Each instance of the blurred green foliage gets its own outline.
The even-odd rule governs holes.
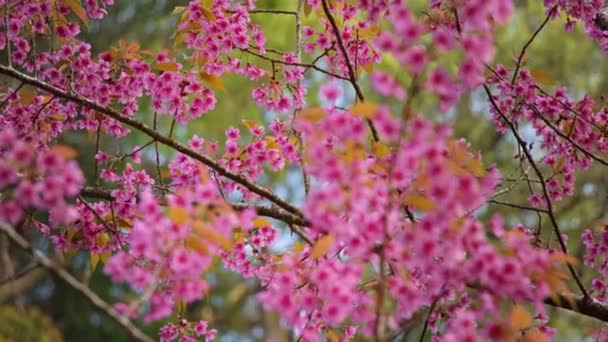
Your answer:
[[[9,305],[0,305],[0,342],[59,342],[63,341],[62,335],[53,322],[52,318],[35,307],[31,306],[25,310],[20,310],[13,306]]]

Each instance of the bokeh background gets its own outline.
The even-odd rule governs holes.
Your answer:
[[[76,292],[33,263],[29,256],[2,240],[0,267],[0,341],[129,341],[126,333],[95,309]],[[566,85],[571,96],[578,99],[586,92],[599,101],[601,95],[608,92],[608,58],[586,37],[579,23],[574,33],[565,34],[563,27],[565,17],[551,22],[528,50],[526,64],[547,90]],[[290,341],[295,339],[276,314],[263,312],[254,299],[260,285],[226,271],[218,263],[207,276],[213,288],[204,300],[189,306],[185,315],[192,320],[204,319],[219,331],[218,341]],[[440,120],[453,120],[456,135],[470,140],[473,151],[481,151],[485,165],[497,164],[505,178],[502,186],[511,189],[497,199],[507,202],[524,204],[529,193],[525,182],[516,179],[522,177],[515,158],[516,148],[512,137],[498,135],[488,118],[488,107],[483,93],[475,91],[465,94],[458,106],[446,115],[438,115],[433,97],[416,97],[414,107],[420,114]],[[186,5],[185,0],[117,0],[104,21],[92,23],[84,37],[98,53],[118,45],[120,40],[137,43],[145,50],[181,49],[171,40],[177,18],[171,13],[175,7]],[[222,77],[225,91],[217,92],[218,102],[214,110],[184,127],[178,127],[174,137],[186,142],[194,133],[213,141],[221,141],[227,127],[240,125],[241,120],[246,119],[270,122],[276,114],[261,111],[251,99],[251,90],[256,85],[238,76]],[[608,207],[608,172],[597,165],[577,176],[577,190],[575,195],[557,204],[557,216],[569,240],[570,252],[582,261],[579,239],[582,229],[595,226],[605,218]],[[512,67],[522,47],[544,18],[542,1],[516,1],[517,7],[514,19],[506,26],[498,30],[497,62]],[[111,283],[103,273],[103,265],[92,270],[88,254],[81,252],[67,259],[52,250],[48,243],[32,232],[25,232],[38,246],[109,302],[116,302],[128,293],[125,287]],[[252,16],[268,33],[267,47],[283,51],[293,51],[295,47],[295,22],[293,16],[260,14]],[[578,341],[599,323],[593,320],[550,308],[552,326],[558,328],[557,341]],[[548,221],[533,213],[498,205],[490,205],[479,210],[478,215],[488,218],[495,212],[501,212],[511,225],[523,223],[531,227],[544,226],[543,245],[555,244]],[[263,183],[295,203],[303,201],[302,181],[299,170],[291,169],[263,178]],[[85,134],[71,133],[62,137],[62,143],[76,147],[84,172],[92,179],[95,138]],[[119,142],[102,136],[101,143],[103,149],[127,153],[149,141],[144,135],[133,134]],[[410,77],[388,56],[376,69],[392,72],[406,86]],[[295,9],[297,0],[257,0],[258,8]],[[325,80],[321,74],[309,73],[306,81],[309,85],[308,103],[318,104],[315,88]],[[142,104],[138,118],[151,124],[153,114]],[[152,337],[165,322],[147,325],[137,322]],[[576,266],[588,285],[594,274],[580,263]],[[154,173],[154,155],[144,153],[143,165]],[[354,98],[348,85],[344,84],[344,105],[351,103]],[[459,56],[447,54],[441,59],[455,68]],[[420,327],[413,327],[404,341],[418,339]],[[410,1],[422,16],[427,1]],[[252,63],[267,67],[268,63],[251,56],[240,56]],[[161,149],[164,165],[175,155],[170,150]],[[523,127],[522,131],[529,142],[536,141],[532,131]],[[276,249],[292,241],[286,230]],[[171,119],[165,118],[159,126],[161,131],[167,132]],[[318,25],[318,19],[313,16],[304,20],[305,25]],[[367,94],[371,94],[363,72],[361,82]],[[385,102],[379,98],[368,95],[372,101]],[[399,103],[387,103],[398,108]]]

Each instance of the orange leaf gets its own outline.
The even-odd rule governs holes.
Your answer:
[[[368,74],[372,72],[374,68],[374,64],[372,63],[362,64],[361,68],[368,73]]]
[[[556,83],[557,81],[549,74],[544,70],[542,69],[533,69],[529,71],[531,75],[537,83],[544,85],[552,85]]]
[[[83,8],[81,3],[80,0],[64,0],[63,3],[82,21],[84,25],[88,28],[89,23],[89,19],[84,8]]]
[[[170,206],[168,210],[169,212],[169,216],[170,218],[175,224],[180,225],[184,224],[188,220],[189,216],[188,212],[182,207],[176,206]]]
[[[340,337],[337,333],[337,332],[332,329],[331,329],[327,331],[327,337],[329,342],[338,342],[340,341]]]
[[[270,226],[271,224],[269,221],[261,217],[257,217],[257,218],[253,220],[253,223],[254,227],[259,228],[266,226]]]
[[[324,109],[320,107],[310,107],[302,110],[297,113],[297,118],[300,119],[311,122],[315,123],[320,121],[325,118],[327,114],[325,109]]]
[[[156,63],[152,65],[152,68],[156,70],[165,71],[176,71],[178,70],[178,66],[174,63],[169,62],[167,63]]]
[[[19,102],[24,105],[29,105],[33,103],[37,94],[35,90],[26,86],[19,91]]]
[[[206,240],[214,243],[221,247],[223,250],[227,251],[231,250],[232,246],[231,242],[225,237],[218,232],[209,228],[203,221],[198,220],[193,223],[192,227],[200,237]]]
[[[242,120],[243,125],[248,129],[253,129],[257,127],[258,127],[258,125],[256,121],[252,120]]]
[[[304,7],[304,13],[306,17],[309,17],[313,10],[312,6],[307,2],[305,2]]]
[[[448,152],[450,159],[454,161],[457,165],[463,167],[467,171],[478,177],[484,176],[486,172],[481,161],[475,156],[467,150],[466,146],[458,141],[453,140],[448,143]]]
[[[380,29],[377,25],[373,25],[367,28],[358,30],[357,33],[359,39],[364,40],[371,40],[375,38],[379,34],[380,30]]]
[[[552,340],[545,334],[539,330],[535,330],[525,335],[525,342],[548,342]]]
[[[357,116],[360,116],[366,118],[370,118],[370,119],[374,117],[379,107],[375,104],[367,102],[359,102],[354,105],[348,109],[349,112]]]
[[[216,16],[215,15],[212,11],[207,8],[203,8],[202,13],[203,11],[203,14],[206,18],[208,20],[211,22],[216,22],[217,20]]]
[[[412,194],[407,195],[404,200],[404,204],[412,207],[416,209],[427,211],[433,210],[436,206],[434,202],[427,198],[419,194],[412,193]]]
[[[511,325],[513,329],[519,331],[524,330],[532,326],[533,320],[531,314],[520,305],[517,305],[512,308],[511,313]]]
[[[302,252],[304,250],[305,246],[306,245],[302,242],[300,241],[293,243],[293,249],[297,252]]]
[[[203,72],[200,73],[202,79],[213,86],[219,90],[224,91],[225,89],[223,84],[221,80],[218,76],[210,74]]]
[[[199,172],[200,182],[201,184],[205,184],[209,183],[210,179],[210,176],[208,171],[205,165],[201,163],[200,165],[199,163]]]
[[[273,149],[277,150],[281,148],[280,147],[276,141],[276,138],[272,136],[266,136],[265,139],[267,149]]]
[[[65,145],[54,145],[51,149],[52,152],[60,155],[66,159],[73,159],[78,155],[77,151],[73,148],[69,146]]]
[[[372,141],[372,150],[375,155],[379,158],[383,158],[384,157],[390,153],[390,149],[387,145],[380,141]]]
[[[332,246],[334,240],[334,236],[332,234],[328,234],[318,240],[317,241],[312,248],[310,255],[310,258],[314,260],[318,259],[322,257],[329,251]]]
[[[99,234],[96,238],[96,241],[97,245],[101,246],[105,246],[110,240],[108,233],[101,233],[103,234]]]
[[[186,238],[185,243],[186,247],[193,250],[200,252],[200,253],[205,255],[209,255],[209,251],[207,247],[200,238],[199,238],[194,235],[190,235],[190,236]]]
[[[551,254],[550,259],[555,262],[568,264],[573,265],[575,265],[579,262],[576,258],[571,255],[565,254],[566,253],[557,252],[559,253],[555,253]]]

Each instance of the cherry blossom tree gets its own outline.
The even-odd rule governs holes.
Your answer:
[[[113,0],[0,0],[0,40],[2,85],[0,95],[0,231],[13,244],[29,251],[34,259],[80,293],[138,340],[212,340],[219,331],[205,321],[187,321],[182,314],[189,304],[202,300],[211,288],[205,274],[215,263],[261,286],[256,298],[265,310],[278,313],[298,341],[405,340],[412,327],[419,328],[421,341],[430,338],[437,341],[549,341],[555,336],[546,307],[555,307],[608,323],[608,229],[590,226],[580,237],[563,233],[556,215],[556,204],[578,192],[575,179],[593,164],[608,166],[608,113],[603,98],[576,97],[565,87],[544,88],[544,73],[526,68],[527,49],[542,37],[543,28],[565,18],[564,39],[579,24],[599,49],[608,52],[608,11],[603,0],[544,0],[545,15],[510,64],[495,64],[495,31],[508,24],[515,6],[512,0],[430,0],[422,10],[405,0],[289,0],[290,10],[258,8],[255,1],[193,0],[176,10],[175,50],[143,51],[137,44],[122,42],[107,52],[93,53],[90,45],[78,37],[91,21],[102,20]],[[479,149],[453,133],[453,108],[473,90],[483,95],[494,130],[514,142],[519,179],[509,179],[510,171],[485,163]],[[229,74],[255,84],[250,98],[269,120],[244,120],[227,130],[223,141],[208,140],[204,132],[183,142],[173,136],[175,131],[205,117],[217,104],[220,92],[239,91],[225,88],[222,81]],[[121,302],[108,303],[23,236],[28,231],[37,231],[59,252],[87,251],[92,267],[100,267],[113,282],[127,284],[133,292]],[[295,26],[294,51],[278,51],[266,45],[268,33],[251,18],[255,16],[291,16]],[[547,221],[554,246],[542,243],[543,225],[508,224],[500,214],[484,220],[479,214],[490,205],[509,206]],[[281,197],[265,180],[286,170],[297,170],[304,199],[299,204]],[[130,151],[100,148],[99,139],[125,140],[135,135],[146,136],[149,142]],[[63,136],[82,133],[96,145],[95,155],[77,156],[77,147],[62,142]],[[498,198],[517,182],[527,186],[529,195],[512,204]],[[173,318],[153,337],[143,334],[138,325]],[[374,68],[388,58],[398,65],[398,73]],[[421,97],[433,101],[433,111],[421,111],[415,104]],[[590,332],[599,342],[608,340],[607,327]],[[582,261],[568,250],[574,244],[583,248]],[[95,165],[93,177],[84,177],[84,163]],[[581,265],[594,276],[589,280],[580,276]],[[167,132],[158,123],[168,117],[171,123]]]

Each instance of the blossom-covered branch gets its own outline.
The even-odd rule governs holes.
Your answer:
[[[149,136],[157,141],[170,147],[208,166],[214,170],[219,174],[240,184],[246,188],[266,199],[274,203],[278,206],[297,216],[303,217],[298,208],[280,198],[275,194],[251,182],[241,175],[235,174],[227,170],[211,159],[175,140],[159,133],[141,122],[133,118],[124,116],[119,112],[113,109],[99,105],[93,101],[78,95],[61,89],[47,83],[43,82],[10,67],[0,65],[0,73],[48,92],[56,96],[94,110],[132,127]]]

